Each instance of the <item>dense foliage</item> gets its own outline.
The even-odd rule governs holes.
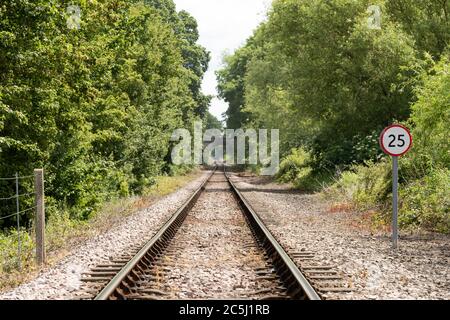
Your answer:
[[[221,130],[223,129],[223,125],[221,121],[220,121],[213,115],[209,112],[207,112],[206,117],[206,121],[205,128],[208,129],[217,129]]]
[[[421,83],[416,90],[418,99],[412,106],[412,114],[410,122],[413,127],[413,135],[415,139],[413,152],[403,159],[404,185],[401,195],[403,199],[403,211],[402,220],[404,224],[422,225],[428,228],[450,233],[450,137],[448,124],[450,123],[450,53],[448,50],[431,70],[422,74]]]
[[[246,127],[280,128],[280,152],[285,158],[281,165],[280,179],[293,181],[296,186],[316,184],[311,178],[321,179],[337,173],[340,178],[337,188],[348,194],[356,203],[377,204],[384,208],[390,193],[389,172],[378,144],[378,137],[383,127],[394,122],[403,122],[413,128],[415,141],[414,149],[402,163],[402,181],[404,187],[404,222],[436,227],[440,230],[450,230],[448,203],[448,186],[445,191],[438,189],[449,184],[449,142],[450,82],[449,75],[450,1],[408,0],[381,0],[376,2],[365,0],[335,0],[327,1],[275,0],[265,22],[260,25],[244,46],[224,60],[225,67],[217,73],[220,94],[230,105],[227,115],[227,126],[231,128]],[[367,11],[370,5],[378,5],[381,9],[381,28],[370,28],[368,23],[371,13]]]
[[[140,193],[144,187],[152,184],[155,176],[170,170],[168,159],[171,133],[175,128],[188,127],[195,118],[206,118],[210,97],[201,94],[200,84],[209,60],[209,53],[197,44],[198,36],[196,21],[186,12],[176,12],[173,0],[106,0],[84,1],[13,0],[0,3],[0,177],[11,177],[16,171],[21,175],[31,175],[34,168],[44,167],[46,175],[46,191],[48,212],[52,213],[52,205],[70,207],[73,217],[87,218],[101,202],[112,197]],[[67,22],[70,18],[67,5],[78,5],[81,10],[80,28],[69,28]],[[1,195],[8,196],[15,192],[10,182],[3,182],[0,186]],[[13,212],[14,203],[2,203],[1,216]],[[31,181],[24,181],[23,188],[31,192]],[[25,200],[21,207],[31,206],[31,200]],[[13,221],[0,222],[5,227]]]
[[[382,128],[394,120],[401,121],[409,118],[411,102],[415,99],[412,79],[428,61],[427,56],[437,61],[448,43],[450,23],[447,14],[450,5],[447,1],[439,2],[405,0],[397,1],[379,1],[382,11],[382,24],[380,30],[368,29],[367,22],[369,15],[366,10],[373,2],[346,0],[320,1],[276,0],[269,14],[268,20],[259,27],[244,47],[225,59],[225,68],[218,73],[220,95],[230,104],[227,126],[235,128],[251,124],[283,129],[282,151],[285,155],[292,147],[305,146],[312,150],[321,166],[343,164],[374,158],[379,154],[376,138]]]

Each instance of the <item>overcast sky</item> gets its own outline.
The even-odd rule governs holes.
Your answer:
[[[272,0],[174,0],[177,6],[177,11],[186,10],[197,20],[200,37],[199,41],[207,50],[211,52],[211,60],[208,71],[203,82],[203,92],[206,94],[217,95],[216,87],[217,83],[215,73],[221,66],[223,54],[232,52],[245,43],[245,40],[251,35],[253,31],[265,17],[270,4]],[[210,110],[212,114],[221,119],[221,115],[225,112],[228,106],[225,102],[215,98],[212,102]]]

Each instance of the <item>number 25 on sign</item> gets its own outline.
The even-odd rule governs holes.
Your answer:
[[[409,130],[405,127],[398,124],[394,124],[384,129],[380,137],[380,146],[385,153],[392,156],[393,162],[393,218],[392,225],[393,233],[392,237],[393,247],[396,249],[398,245],[398,157],[399,157],[407,153],[412,147],[412,136]]]

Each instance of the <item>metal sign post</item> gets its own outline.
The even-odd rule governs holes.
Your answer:
[[[398,158],[399,157],[396,156],[392,157],[393,161],[393,213],[392,228],[393,232],[392,237],[393,248],[397,250],[398,244]]]
[[[393,207],[392,230],[392,244],[394,249],[397,249],[398,245],[398,165],[399,157],[407,153],[410,149],[412,145],[412,137],[410,132],[406,127],[396,124],[386,128],[381,134],[380,139],[380,146],[385,153],[392,156],[393,164],[393,171],[392,169],[393,181],[392,189],[393,197]]]

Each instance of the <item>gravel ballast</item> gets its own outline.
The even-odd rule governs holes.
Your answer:
[[[18,299],[23,300],[55,300],[76,299],[75,294],[82,284],[80,280],[83,273],[88,272],[90,268],[109,258],[126,251],[130,247],[143,244],[151,238],[158,230],[192,194],[210,173],[206,170],[201,176],[177,191],[163,198],[147,208],[125,218],[116,224],[108,231],[96,236],[74,248],[71,253],[54,266],[42,270],[35,279],[16,288],[0,295],[0,300]]]
[[[352,221],[358,218],[358,213],[349,211],[339,212],[332,212],[329,204],[318,195],[304,194],[290,189],[290,186],[274,183],[269,180],[256,177],[241,177],[234,175],[232,179],[264,221],[273,234],[288,251],[298,251],[305,250],[315,252],[315,260],[335,266],[354,292],[324,295],[328,299],[450,299],[450,237],[446,235],[425,233],[407,235],[401,234],[398,251],[392,250],[389,233],[372,235],[370,231],[365,231],[352,225]]]
[[[200,197],[167,249],[175,252],[164,257],[164,263],[170,264],[170,268],[162,273],[162,280],[155,288],[168,293],[167,299],[245,299],[265,296],[256,292],[269,292],[276,291],[277,282],[261,279],[254,270],[267,268],[263,253],[258,247],[224,176],[217,172],[208,184],[205,191]]]
[[[349,210],[330,211],[331,204],[315,194],[306,194],[291,190],[289,185],[273,183],[270,179],[232,175],[232,179],[274,235],[288,252],[314,252],[314,260],[324,264],[332,265],[354,291],[347,293],[326,293],[325,299],[450,299],[450,236],[430,233],[401,234],[398,251],[392,250],[389,233],[372,234],[369,230],[355,227],[354,221],[359,219],[360,214]],[[245,249],[239,248],[239,241],[250,242],[249,235],[243,227],[241,218],[237,218],[237,208],[233,206],[229,193],[220,192],[223,188],[220,183],[202,197],[193,213],[193,223],[184,227],[178,236],[184,244],[181,256],[183,262],[167,276],[169,280],[160,287],[172,293],[169,298],[240,298],[255,289],[250,283],[255,283],[248,268],[262,263]],[[64,299],[78,299],[82,274],[111,257],[115,257],[126,252],[128,248],[142,245],[150,239],[204,180],[211,172],[205,171],[203,175],[179,190],[161,199],[147,208],[123,219],[108,230],[78,245],[63,259],[53,266],[45,269],[33,280],[0,295],[0,300],[19,299],[59,300]],[[187,244],[191,244],[204,251],[205,256],[196,262]],[[212,271],[226,278],[218,282],[231,284],[215,288]],[[221,230],[216,224],[224,223],[217,216],[217,212],[222,212],[222,219],[228,220],[229,230]],[[242,252],[243,264],[221,259],[228,256],[239,256]],[[253,256],[254,261],[245,261],[245,256]],[[218,195],[211,197],[216,187]],[[197,288],[194,294],[190,294],[193,287]],[[209,241],[211,237],[219,241]]]

